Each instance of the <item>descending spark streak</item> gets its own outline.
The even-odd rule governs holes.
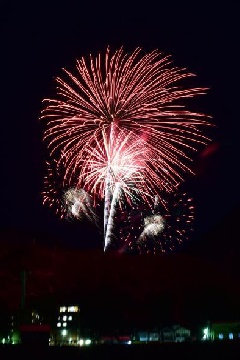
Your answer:
[[[110,243],[111,239],[111,237],[114,225],[114,218],[116,211],[117,198],[118,198],[120,190],[120,183],[116,183],[112,198],[111,202],[110,209],[107,221],[105,237],[105,243],[104,250],[106,250]]]
[[[178,86],[179,81],[195,76],[184,68],[173,67],[170,57],[156,50],[140,56],[141,48],[135,49],[132,54],[125,54],[122,47],[111,55],[108,47],[103,64],[100,53],[95,59],[90,55],[89,65],[83,57],[77,61],[75,74],[63,68],[66,79],[57,77],[57,98],[44,99],[44,106],[40,119],[46,120],[46,127],[44,131],[44,137],[51,155],[56,159],[58,166],[64,165],[63,185],[85,189],[93,195],[96,202],[99,198],[105,200],[104,231],[105,236],[114,188],[118,178],[111,174],[113,168],[111,161],[115,150],[119,151],[118,158],[120,158],[121,146],[117,139],[126,137],[125,147],[131,147],[133,142],[141,141],[140,147],[144,161],[144,169],[142,175],[133,180],[143,201],[153,194],[173,191],[177,185],[183,181],[185,172],[192,172],[190,165],[192,155],[199,147],[207,144],[211,140],[203,134],[203,129],[210,125],[209,116],[199,113],[187,110],[181,101],[206,93],[207,88],[185,88]],[[129,185],[125,186],[131,178],[124,174],[125,169],[121,173],[121,189],[128,192],[126,198],[130,199],[132,191]],[[105,166],[99,167],[95,154],[100,154],[104,160]],[[134,151],[139,151],[136,146]]]
[[[104,211],[104,231],[105,247],[106,249],[106,245],[107,239],[106,241],[107,235],[107,230],[109,218],[109,213],[111,210],[111,183],[110,168],[108,167],[107,169],[105,190],[105,194]]]

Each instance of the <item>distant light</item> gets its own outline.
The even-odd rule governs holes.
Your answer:
[[[128,345],[132,344],[132,341],[130,339],[127,343]]]
[[[65,329],[63,330],[62,331],[62,335],[65,336],[67,335],[67,330]]]
[[[90,345],[91,344],[91,340],[90,339],[86,339],[85,341],[85,345]]]
[[[61,322],[58,322],[57,325],[57,327],[61,327]]]
[[[209,339],[209,328],[204,328],[203,331],[204,336],[203,334],[203,340],[205,340]]]
[[[82,346],[83,346],[84,342],[83,339],[80,339],[79,341],[79,345]]]

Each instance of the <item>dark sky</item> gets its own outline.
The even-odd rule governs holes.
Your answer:
[[[172,2],[138,2],[136,6],[120,2],[111,3],[99,2],[41,1],[27,2],[10,1],[2,3],[0,8],[1,64],[1,171],[2,207],[0,222],[0,228],[4,236],[6,231],[16,231],[20,241],[29,236],[44,238],[53,236],[60,237],[67,243],[78,247],[101,248],[101,239],[93,229],[86,224],[76,223],[60,223],[48,208],[43,208],[40,193],[42,189],[44,157],[44,150],[42,142],[42,129],[38,120],[41,108],[41,101],[53,90],[53,78],[60,74],[62,67],[73,67],[76,58],[104,51],[108,44],[114,50],[123,45],[128,52],[139,46],[147,52],[157,48],[167,54],[172,54],[175,65],[186,67],[197,75],[198,85],[210,87],[209,93],[197,104],[206,112],[212,116],[217,128],[214,133],[213,145],[207,153],[200,154],[194,165],[196,176],[189,186],[194,195],[198,215],[197,219],[194,244],[190,244],[183,256],[200,256],[203,265],[205,261],[222,262],[222,256],[229,260],[229,254],[236,256],[239,250],[238,220],[239,210],[239,165],[238,138],[239,132],[238,109],[238,63],[239,23],[237,7],[234,1],[206,2],[179,2],[179,6]]]

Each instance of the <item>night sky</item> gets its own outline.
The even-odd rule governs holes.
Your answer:
[[[237,6],[234,1],[216,2],[215,6],[209,2],[181,2],[176,6],[175,2],[146,2],[135,6],[120,2],[110,5],[104,2],[91,2],[87,5],[69,1],[57,2],[36,1],[32,2],[2,2],[0,11],[1,61],[1,206],[0,229],[2,242],[10,244],[14,239],[20,248],[27,240],[35,238],[44,247],[54,240],[68,249],[65,261],[75,266],[76,279],[75,292],[73,283],[69,294],[76,294],[83,273],[91,282],[92,287],[84,283],[80,292],[88,291],[92,300],[98,295],[100,303],[112,297],[124,308],[125,318],[129,316],[127,309],[134,308],[137,303],[152,307],[162,290],[165,294],[161,301],[167,303],[168,296],[175,300],[178,294],[186,294],[178,301],[183,302],[191,292],[195,302],[200,292],[203,299],[209,288],[217,289],[212,298],[211,309],[215,308],[214,317],[223,312],[224,302],[221,309],[215,309],[216,299],[229,292],[233,295],[238,284],[239,266],[239,168],[239,140],[238,87],[237,79],[239,63],[238,58],[239,26]],[[197,85],[209,88],[208,95],[196,98],[192,104],[195,108],[211,115],[216,128],[213,132],[213,142],[207,149],[198,155],[193,165],[196,175],[184,185],[194,196],[197,215],[193,239],[177,253],[166,257],[156,256],[153,261],[146,257],[134,258],[118,257],[116,262],[108,256],[102,257],[102,240],[97,231],[87,223],[61,221],[47,208],[43,208],[41,196],[45,156],[42,135],[43,128],[38,120],[42,106],[42,100],[54,90],[53,78],[61,74],[61,67],[73,69],[77,58],[105,51],[108,44],[113,51],[123,45],[125,50],[132,52],[137,46],[148,52],[156,48],[171,55],[176,66],[184,67],[197,74]],[[43,273],[45,265],[47,274],[48,260],[41,263]],[[211,317],[210,310],[205,308],[204,317]],[[131,303],[126,300],[131,292]],[[87,296],[82,295],[87,303]]]

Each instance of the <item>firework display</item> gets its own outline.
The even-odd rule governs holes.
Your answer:
[[[131,211],[129,211],[122,215],[122,219],[125,221],[124,226],[119,225],[117,229],[120,232],[118,236],[120,240],[121,246],[119,246],[120,251],[135,254],[160,254],[167,254],[180,248],[182,244],[187,242],[193,231],[195,218],[195,211],[194,200],[187,192],[177,191],[174,193],[165,195],[166,202],[168,206],[156,205],[151,209],[140,204]]]
[[[46,173],[44,177],[42,196],[44,205],[47,205],[55,211],[56,215],[62,219],[68,217],[68,211],[63,202],[63,197],[64,191],[62,183],[60,174],[60,170],[57,166],[55,160],[49,161],[49,159],[46,163]]]
[[[96,207],[93,203],[93,198],[85,190],[72,188],[64,189],[63,185],[61,182],[60,169],[57,168],[55,161],[51,162],[47,161],[46,164],[46,174],[44,178],[44,184],[42,194],[43,200],[43,204],[45,204],[52,208],[59,217],[61,219],[75,219],[82,220],[86,219],[90,221],[99,227],[99,218]]]
[[[129,54],[121,48],[113,54],[108,47],[105,55],[90,56],[89,59],[82,58],[76,62],[75,72],[63,69],[63,77],[57,77],[56,97],[43,100],[44,106],[40,118],[44,125],[44,141],[54,162],[55,169],[61,168],[61,186],[65,189],[71,189],[70,194],[76,200],[76,195],[87,193],[91,198],[91,209],[102,201],[104,202],[104,249],[106,250],[115,238],[114,232],[116,215],[127,208],[133,208],[137,202],[150,209],[157,197],[167,212],[168,204],[164,202],[162,194],[175,193],[178,186],[184,179],[184,174],[192,173],[191,164],[194,153],[201,147],[209,143],[210,139],[203,132],[211,123],[208,115],[188,110],[184,104],[185,99],[206,93],[207,88],[181,86],[181,81],[195,76],[185,69],[173,66],[171,58],[156,50],[142,55],[139,47]],[[152,217],[146,217],[143,233],[136,243],[148,242],[150,228],[157,238],[168,232],[169,223],[161,213]],[[53,181],[50,172],[45,179],[45,184],[50,191],[44,192],[44,202],[51,205],[54,191],[46,183]],[[70,201],[72,214],[76,214],[84,209],[82,201]],[[85,210],[91,219],[95,216],[85,206]],[[127,221],[123,220],[123,227]]]

